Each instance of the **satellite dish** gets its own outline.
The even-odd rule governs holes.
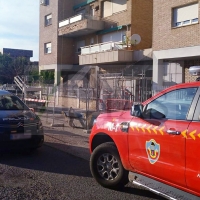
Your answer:
[[[136,45],[140,43],[141,42],[141,38],[140,35],[136,34],[133,34],[130,39],[131,39],[131,43],[134,45]]]

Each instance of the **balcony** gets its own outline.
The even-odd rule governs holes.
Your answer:
[[[133,60],[133,51],[131,50],[126,50],[126,46],[121,43],[113,42],[108,42],[106,43],[102,43],[94,45],[92,45],[84,47],[81,48],[81,54],[79,57],[79,63],[80,65],[91,64],[96,64],[116,62],[120,63],[121,62],[132,62]]]
[[[119,63],[126,63],[135,61],[146,60],[152,60],[152,49],[147,49],[135,51],[129,50],[128,51],[126,45],[123,44],[119,42],[106,42],[108,43],[103,43],[82,47],[81,48],[81,55],[79,55],[79,63],[80,65],[95,64],[100,64]]]
[[[58,35],[60,36],[71,37],[76,37],[93,33],[97,31],[105,29],[104,28],[104,22],[98,19],[100,18],[93,16],[83,14],[79,14],[77,15],[72,17],[64,20],[60,22],[59,23]]]

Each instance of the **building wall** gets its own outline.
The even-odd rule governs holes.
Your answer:
[[[91,45],[91,38],[93,38],[94,44],[101,43],[101,39],[102,35],[91,34],[74,38],[69,38],[62,36],[58,36],[58,26],[59,22],[75,15],[77,13],[73,10],[73,6],[86,1],[84,0],[57,0],[59,1],[50,0],[50,5],[46,6],[40,6],[40,66],[43,65],[57,64],[61,65],[74,64],[78,64],[78,55],[76,51],[76,45],[77,41],[85,40],[85,46]],[[98,0],[86,6],[95,8],[98,7],[95,12],[95,16],[97,16],[105,22],[105,29],[109,28],[113,25],[114,26],[126,25],[128,26],[123,26],[122,30],[127,31],[127,35],[130,36],[136,33],[140,35],[142,39],[141,43],[133,48],[135,50],[140,49],[151,48],[152,40],[152,10],[153,0],[127,0],[127,9],[116,13],[114,13],[110,16],[102,18],[103,0]],[[51,41],[52,45],[52,51],[49,55],[44,53],[44,44]],[[44,23],[45,15],[52,14],[52,25],[45,27]]]
[[[110,16],[102,18],[106,23],[105,25],[105,29],[108,28],[110,28],[110,25],[115,24],[117,24],[117,26],[129,24],[131,23],[131,11],[132,5],[131,7],[132,2],[129,0],[127,0],[127,9],[116,13],[114,13]],[[99,15],[100,17],[104,17],[102,15],[103,4],[103,0],[99,0],[99,8],[100,6]]]
[[[75,52],[75,44],[73,39],[64,37],[58,37],[58,52],[57,63],[60,64],[74,64]]]
[[[67,0],[58,0],[58,11],[59,9],[58,16],[58,21],[61,21],[70,17],[74,15],[74,12],[73,7],[75,3],[73,2],[75,1]]]
[[[76,41],[86,40],[85,41],[85,46],[90,45],[91,38],[94,38],[94,43],[98,42],[95,34],[91,34],[89,35],[81,36],[77,38],[68,38],[63,36],[59,36],[58,39],[58,64],[78,64],[79,62],[78,54],[76,50]],[[73,10],[73,6],[83,2],[85,2],[85,0],[73,0],[75,1],[67,0],[60,0],[58,6],[59,13],[58,16],[58,23],[63,20],[71,17],[75,15],[76,15],[76,11]],[[93,3],[92,3],[86,7],[92,6],[96,6],[98,5],[98,1]],[[98,12],[99,11],[95,12],[95,15],[98,16]]]
[[[77,62],[75,51],[75,42],[73,38],[68,38],[63,36],[59,36],[58,39],[58,61],[57,59],[58,64],[76,64]],[[73,10],[73,6],[81,2],[83,2],[83,0],[78,2],[69,0],[59,0],[58,7],[58,23],[61,21],[71,17],[75,15],[75,11]],[[58,32],[58,27],[57,30]]]
[[[132,0],[132,4],[131,27],[131,35],[134,34],[139,34],[141,37],[141,42],[137,45],[132,48],[135,50],[151,48],[152,48],[152,35],[153,17],[153,0]]]
[[[200,32],[200,24],[195,24],[182,27],[173,28],[172,25],[172,8],[198,2],[199,1],[191,0],[158,0],[154,0],[153,3],[154,8],[153,13],[153,50],[155,51],[169,49],[178,48],[183,47],[196,46],[200,44],[200,35],[196,34]],[[200,12],[200,7],[199,9],[199,14]]]
[[[57,48],[58,42],[57,44],[58,17],[58,1],[54,1],[50,0],[50,4],[46,6],[44,6],[40,5],[40,30],[39,51],[39,64],[42,65],[57,64]],[[44,44],[50,42],[52,43],[52,52],[49,54],[45,54],[44,51]],[[45,26],[45,16],[52,13],[52,24],[46,27]]]

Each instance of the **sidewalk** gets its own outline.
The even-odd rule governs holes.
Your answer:
[[[54,123],[57,123],[64,124],[64,126],[60,127],[51,127],[52,121],[53,121],[52,116],[52,115],[45,113],[37,113],[40,118],[42,121],[44,129],[45,137],[45,142],[44,144],[60,150],[68,153],[77,157],[79,157],[88,161],[89,161],[90,156],[89,149],[89,134],[83,131],[85,130],[77,128],[72,128],[66,125],[67,124],[62,114],[55,114],[54,117]]]

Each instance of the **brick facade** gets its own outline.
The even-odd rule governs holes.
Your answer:
[[[150,48],[152,48],[152,35],[153,17],[153,0],[132,0],[132,9],[131,30],[131,34],[138,34],[141,36],[141,40],[140,44],[136,45],[134,48],[134,50]]]
[[[73,6],[86,1],[84,0],[59,0],[55,1],[53,0],[49,0],[50,4],[47,6],[40,6],[40,40],[39,55],[40,65],[61,64],[78,64],[78,55],[75,48],[77,41],[85,40],[85,46],[89,45],[92,37],[94,41],[94,44],[101,43],[101,35],[97,36],[95,33],[75,38],[71,38],[63,36],[58,36],[58,26],[59,22],[75,15],[77,13],[73,10]],[[141,43],[133,49],[138,49],[151,48],[152,40],[152,10],[153,0],[127,0],[127,9],[104,18],[102,18],[102,10],[103,0],[98,0],[86,6],[86,12],[89,12],[89,8],[91,7],[95,8],[98,7],[95,12],[94,15],[105,22],[105,29],[110,28],[112,24],[113,26],[128,25],[123,27],[123,30],[125,30],[129,36],[135,33],[139,34],[142,39]],[[52,51],[49,55],[44,53],[44,43],[52,42]],[[45,16],[52,13],[52,24],[45,27]],[[82,23],[83,21],[79,22]]]
[[[198,34],[200,31],[200,23],[196,24],[179,27],[173,28],[172,23],[172,16],[173,8],[190,4],[198,2],[199,1],[191,0],[158,0],[154,0],[153,3],[153,22],[154,20],[153,27],[153,50],[155,51],[169,49],[185,47],[192,46],[198,46],[200,43],[200,35]],[[199,14],[200,12],[200,7],[199,9]]]
[[[58,18],[58,1],[52,1],[50,0],[50,4],[47,6],[40,6],[40,30],[39,49],[39,64],[42,65],[57,64],[57,48],[54,48],[58,46],[57,40]],[[52,53],[48,54],[45,54],[44,49],[44,44],[50,42],[52,43]],[[45,16],[49,14],[52,14],[52,25],[45,27]]]

